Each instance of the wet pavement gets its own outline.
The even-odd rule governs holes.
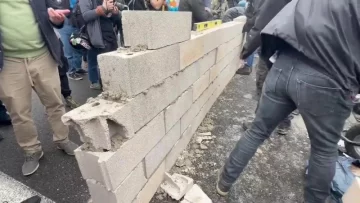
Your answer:
[[[89,196],[86,184],[82,178],[75,157],[71,157],[56,149],[52,141],[52,132],[46,117],[44,109],[35,93],[34,92],[32,101],[33,105],[33,116],[39,135],[39,139],[42,143],[43,149],[45,153],[44,157],[40,162],[40,167],[38,171],[31,176],[27,177],[22,176],[21,169],[24,160],[21,151],[16,142],[13,132],[12,127],[0,127],[0,133],[6,138],[0,144],[0,172],[5,174],[25,185],[31,189],[58,203],[83,203],[88,201]],[[69,81],[73,91],[72,95],[79,103],[85,103],[88,97],[99,95],[99,91],[90,90],[87,78],[81,81]],[[79,136],[72,128],[70,134],[70,139],[80,144]],[[0,195],[0,202],[6,201]]]

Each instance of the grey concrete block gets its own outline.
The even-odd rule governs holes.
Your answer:
[[[131,55],[127,55],[126,52],[113,52],[100,55],[98,60],[103,84],[105,91],[120,93],[125,93],[128,97],[132,97],[159,83],[180,70],[180,50],[179,45],[173,45],[161,49],[134,53]]]
[[[181,117],[181,133],[183,133],[191,124],[191,123],[200,110],[215,90],[216,86],[213,83],[209,85],[209,86],[201,95],[192,105],[188,111]]]
[[[199,68],[195,64],[190,66],[182,71],[177,73],[171,77],[164,80],[164,82],[158,85],[151,88],[145,93],[140,94],[135,97],[132,101],[132,106],[134,130],[136,131],[139,129],[161,111],[165,109],[166,107],[172,103],[187,89],[199,78]]]
[[[189,126],[184,132],[181,137],[175,145],[171,150],[167,156],[165,160],[165,170],[168,171],[171,169],[171,168],[175,163],[181,152],[185,149],[187,145],[190,141],[194,133],[194,128],[191,127],[193,126]],[[195,129],[196,131],[196,128]]]
[[[146,184],[143,188],[139,193],[135,200],[134,199],[133,203],[149,203],[155,193],[162,182],[164,178],[165,170],[165,159],[156,170],[152,176],[151,176]]]
[[[187,67],[192,64],[199,59],[204,56],[204,39],[203,35],[196,35],[192,34],[190,40],[180,43],[180,69],[183,69]]]
[[[180,121],[178,121],[175,125],[163,138],[150,152],[146,155],[145,160],[146,177],[148,178],[151,177],[154,172],[162,162],[165,158],[166,156],[178,140],[180,137]]]
[[[123,139],[127,139],[133,136],[134,134],[133,126],[131,116],[131,109],[128,102],[127,104],[98,99],[90,103],[87,103],[78,108],[71,111],[67,113],[62,117],[62,121],[67,125],[73,125],[80,135],[82,141],[97,149],[101,150],[102,149],[110,150],[115,146],[112,146],[111,139],[115,137],[118,137]]]
[[[87,180],[87,184],[92,198],[93,203],[105,203],[103,202],[110,203],[131,203],[135,198],[139,192],[143,187],[147,181],[144,175],[143,163],[140,163],[127,177],[120,186],[113,190],[108,190],[102,185],[94,180]]]
[[[165,111],[165,120],[166,132],[168,132],[180,119],[183,115],[191,106],[193,102],[193,89],[191,88],[186,91],[172,104],[167,107]]]
[[[200,75],[202,75],[207,71],[214,65],[215,65],[217,52],[217,49],[214,49],[214,50],[210,52],[204,56],[200,59],[198,60],[199,68]]]
[[[122,13],[122,20],[124,36],[125,45],[127,46],[146,45],[150,49],[156,49],[174,44],[185,41],[190,39],[191,28],[192,22],[192,17],[191,12],[169,12],[147,11],[126,11]]]
[[[87,178],[96,180],[109,190],[115,191],[117,187],[121,184],[134,169],[145,157],[156,144],[162,139],[165,134],[164,117],[163,111],[145,126],[130,139],[125,141],[117,151],[113,152],[97,152],[99,153],[85,152],[86,156],[81,157],[83,160],[79,162],[82,174],[87,174]],[[79,154],[75,157],[79,159]]]
[[[198,98],[204,91],[209,85],[209,71],[208,71],[198,79],[193,85],[193,101],[195,102]]]

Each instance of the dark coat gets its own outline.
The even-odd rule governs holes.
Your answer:
[[[59,28],[61,28],[63,25],[58,26],[54,25],[50,22],[49,17],[47,10],[50,6],[51,7],[55,9],[58,7],[55,3],[54,5],[54,0],[29,0],[29,2],[32,8],[34,14],[39,26],[41,34],[46,45],[52,56],[57,63],[61,66],[62,66],[61,57],[61,47],[58,39],[54,31],[54,27]],[[2,44],[1,37],[1,31],[0,33],[0,71],[3,67],[4,63],[4,57]]]
[[[195,23],[209,21],[213,20],[213,17],[211,13],[205,10],[205,5],[203,1],[204,0],[181,0],[179,4],[179,11],[187,11],[192,12],[192,23]]]
[[[279,13],[263,30],[261,35],[262,39],[262,56],[268,58],[272,56],[277,51],[281,51],[285,43],[300,52],[307,58],[317,64],[315,69],[325,74],[336,81],[343,89],[357,94],[360,83],[360,59],[359,55],[360,51],[359,30],[360,32],[360,9],[358,0],[347,0],[346,2],[335,0],[293,0],[282,9]]]
[[[248,37],[241,53],[241,59],[245,59],[255,52],[256,49],[260,47],[261,43],[261,31],[277,14],[285,5],[291,1],[292,0],[264,0],[262,4],[259,4],[259,8],[256,12],[254,24],[248,33]]]

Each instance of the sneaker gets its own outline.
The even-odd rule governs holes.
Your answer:
[[[252,68],[246,65],[242,66],[244,67],[238,69],[236,72],[236,74],[243,75],[250,75],[252,71]]]
[[[79,74],[75,73],[70,73],[68,76],[70,79],[78,81],[78,80],[82,80],[83,79]]]
[[[88,74],[88,72],[87,71],[83,69],[80,69],[76,71],[77,74],[82,75]]]
[[[98,90],[102,90],[102,88],[100,84],[98,83],[94,83],[90,85],[90,89]]]
[[[73,100],[72,96],[69,96],[65,98],[66,106],[72,109],[74,109],[80,106],[77,102]]]
[[[277,133],[280,135],[287,135],[289,132],[291,128],[291,123],[286,122],[282,122],[278,125],[277,129]]]
[[[34,196],[23,201],[20,203],[41,203],[41,197],[40,197],[36,195],[37,196]]]
[[[223,167],[220,171],[219,169],[218,179],[217,177],[216,187],[217,193],[221,196],[227,196],[231,188],[231,186],[225,186],[221,184],[221,181],[220,181],[223,170]]]
[[[34,173],[39,167],[39,161],[43,156],[44,155],[43,151],[39,151],[32,154],[26,154],[25,157],[25,161],[22,167],[22,172],[24,176],[28,176]]]
[[[57,147],[62,150],[67,154],[73,156],[75,155],[74,150],[78,148],[79,146],[76,144],[70,141],[66,142],[68,143],[59,143]]]

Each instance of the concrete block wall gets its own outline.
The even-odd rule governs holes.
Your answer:
[[[137,21],[139,27],[143,24],[146,29],[140,31],[150,39],[138,42],[145,43],[154,50],[144,50],[139,52],[119,51],[103,54],[98,57],[101,76],[104,86],[104,92],[96,98],[63,116],[64,123],[75,127],[84,142],[76,151],[76,157],[82,174],[88,185],[93,203],[148,203],[163,180],[164,173],[171,169],[182,150],[184,150],[209,110],[235,73],[240,64],[239,56],[244,22],[233,22],[199,33],[191,33],[184,24],[191,24],[191,17],[187,18],[188,13],[176,12],[170,14],[166,12],[128,12],[123,19],[125,38],[132,45],[136,44],[139,30],[127,25],[134,25],[130,16],[144,21]],[[173,17],[186,33],[178,36],[179,29],[170,29],[165,32],[172,37],[160,42],[151,42],[151,37],[159,33],[163,32],[164,26],[155,24],[148,25],[148,19],[166,19],[163,23],[167,23],[168,14]]]

